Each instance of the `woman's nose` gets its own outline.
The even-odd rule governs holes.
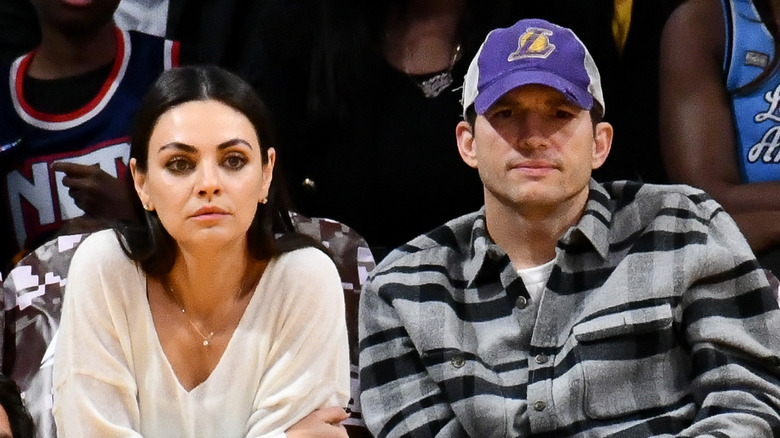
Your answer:
[[[218,194],[221,189],[221,183],[217,166],[204,163],[200,168],[198,186],[198,195],[207,196]]]

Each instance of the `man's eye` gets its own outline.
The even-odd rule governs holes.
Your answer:
[[[506,108],[504,109],[498,109],[493,111],[487,115],[488,119],[493,120],[506,120],[511,118],[513,113],[511,109]]]
[[[229,169],[234,170],[238,170],[242,168],[246,164],[246,160],[243,156],[235,155],[231,155],[226,157],[224,161],[224,165]]]
[[[554,112],[554,117],[560,119],[570,119],[574,117],[575,117],[575,115],[568,111],[564,110],[558,110]]]
[[[180,157],[176,157],[167,162],[165,168],[174,173],[183,173],[193,169],[194,165],[190,161]]]

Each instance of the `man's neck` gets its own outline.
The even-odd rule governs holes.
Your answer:
[[[109,23],[92,33],[79,35],[67,35],[52,28],[42,28],[42,41],[31,62],[28,73],[32,77],[39,79],[55,79],[78,75],[94,70],[111,62],[116,56],[117,43],[114,23]]]
[[[486,199],[486,223],[487,229],[493,241],[505,251],[516,269],[522,269],[541,265],[553,259],[557,242],[564,233],[578,222],[581,217],[585,207],[588,191],[565,203],[548,208],[531,207],[527,208],[521,208],[502,203],[495,199]]]

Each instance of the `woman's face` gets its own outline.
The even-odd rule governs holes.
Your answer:
[[[245,242],[247,231],[254,217],[259,202],[267,198],[276,152],[269,148],[267,164],[263,164],[258,136],[252,124],[243,114],[216,100],[187,102],[171,108],[160,116],[152,132],[148,147],[148,164],[146,172],[140,172],[133,158],[130,163],[136,190],[146,209],[156,211],[164,227],[181,247],[195,247],[207,245],[212,249],[233,242]]]

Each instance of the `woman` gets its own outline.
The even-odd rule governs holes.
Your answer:
[[[673,13],[664,29],[660,75],[661,95],[660,99],[661,145],[668,173],[672,180],[700,187],[710,193],[736,221],[763,266],[780,277],[780,135],[780,119],[777,115],[777,106],[780,101],[780,75],[777,70],[780,14],[780,0],[688,0]]]
[[[92,234],[78,249],[71,264],[54,369],[54,414],[60,436],[228,437],[347,436],[341,424],[349,391],[348,351],[342,289],[336,268],[327,255],[293,234],[288,215],[272,183],[275,156],[268,116],[262,103],[245,82],[217,67],[186,67],[163,73],[142,102],[132,139],[130,167],[145,223]],[[283,233],[276,242],[273,233]]]

